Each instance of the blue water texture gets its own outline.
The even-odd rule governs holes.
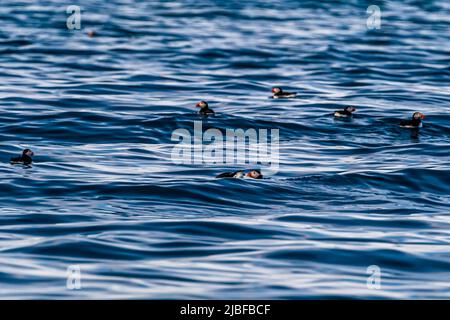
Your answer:
[[[362,1],[322,1],[188,0],[184,1],[82,0],[67,4],[58,0],[3,0],[0,5],[0,299],[416,299],[450,299],[450,2],[442,0]],[[214,179],[220,172],[249,168],[241,165],[175,164],[171,159],[173,131],[180,128],[193,130],[194,121],[203,121],[204,128],[279,129],[279,172],[262,180]],[[427,115],[419,132],[398,127],[400,119],[409,119],[415,110]],[[12,166],[8,160],[28,147],[35,152],[32,167]],[[67,29],[67,5],[81,6],[81,30]],[[358,108],[353,121],[335,121],[331,113],[348,105]],[[299,92],[295,99],[268,99],[272,85]],[[368,6],[377,5],[381,10],[380,29],[367,28]],[[218,115],[202,120],[196,113],[195,103],[206,99]],[[68,286],[68,267],[81,270],[81,289]],[[380,289],[372,285],[371,265],[380,268]]]

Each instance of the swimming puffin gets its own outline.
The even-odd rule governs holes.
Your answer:
[[[261,174],[260,170],[254,169],[250,169],[252,170],[244,170],[233,172],[226,172],[218,175],[216,178],[239,178],[262,179],[263,175]]]
[[[423,126],[422,121],[424,118],[425,120],[425,115],[419,112],[415,112],[412,116],[412,119],[410,120],[403,120],[400,122],[400,126],[404,128],[418,128]]]
[[[198,103],[197,102],[196,107],[200,108],[199,114],[202,115],[206,116],[211,115],[215,115],[215,113],[211,108],[210,110],[208,103],[206,101],[202,101]]]
[[[334,117],[352,117],[354,112],[356,111],[356,108],[351,106],[348,106],[344,108],[344,110],[335,111],[334,113]]]
[[[28,165],[32,163],[32,158],[34,155],[33,151],[29,149],[25,149],[24,151],[23,149],[22,155],[19,157],[11,158],[11,160],[10,160],[12,164],[21,164]]]
[[[284,92],[282,88],[278,87],[276,87],[272,88],[272,90],[273,95],[272,98],[276,99],[285,98],[292,98],[296,97],[297,93],[295,92]]]

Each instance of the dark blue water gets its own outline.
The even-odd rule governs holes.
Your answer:
[[[66,29],[66,5],[56,0],[1,1],[0,14],[0,298],[341,298],[450,298],[450,5],[448,1],[233,1],[196,1],[82,0],[82,30]],[[232,168],[220,165],[175,165],[171,160],[171,131],[180,128],[193,129],[196,102],[206,99],[219,115],[203,121],[206,127],[222,128],[280,129],[280,168],[278,174],[259,181],[214,179],[214,175]],[[397,127],[399,119],[409,118],[415,110],[428,115],[419,134]],[[30,146],[36,154],[32,168],[10,165],[8,160]],[[373,3],[381,6],[381,29],[368,30],[366,8]],[[67,290],[66,269],[75,265],[81,269],[81,290]],[[300,92],[296,100],[268,100],[273,85]],[[350,104],[358,108],[354,121],[335,121],[330,114]],[[373,264],[381,269],[381,290],[367,287],[367,268]],[[95,37],[87,37],[88,30],[95,30]]]

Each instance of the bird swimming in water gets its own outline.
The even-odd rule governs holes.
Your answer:
[[[206,101],[202,101],[198,103],[197,102],[196,107],[200,108],[199,114],[205,116],[211,115],[215,115],[215,113],[211,108],[210,110],[208,103]]]
[[[21,164],[28,165],[32,163],[32,158],[34,155],[33,151],[29,149],[25,149],[24,151],[23,149],[22,155],[19,157],[11,158],[11,164]]]
[[[296,97],[297,93],[295,92],[287,92],[283,91],[283,89],[279,87],[275,87],[271,89],[273,94],[272,98],[276,99],[285,98],[292,98]]]
[[[263,175],[261,174],[260,170],[254,169],[250,169],[252,170],[244,170],[233,172],[226,172],[218,175],[216,178],[239,178],[262,179]]]
[[[356,108],[352,106],[348,106],[344,108],[344,110],[335,111],[334,113],[334,117],[343,117],[343,118],[347,117],[352,117],[354,112],[356,111]]]
[[[419,112],[415,112],[413,115],[411,120],[403,120],[400,122],[400,126],[404,128],[419,128],[423,126],[422,121],[424,118],[425,120],[425,115]]]

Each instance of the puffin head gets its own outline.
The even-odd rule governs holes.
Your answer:
[[[31,157],[34,156],[34,152],[31,150],[27,148],[28,149],[23,150],[23,151],[22,155],[25,156]]]
[[[284,91],[279,87],[275,87],[273,88],[272,89],[272,93],[276,94],[281,93]]]
[[[202,108],[206,108],[208,107],[208,103],[206,101],[202,101],[198,103],[197,102],[196,107],[200,108],[204,109]]]
[[[425,119],[426,116],[423,114],[419,112],[415,112],[413,115],[413,119],[417,119],[415,120],[421,119],[421,120]]]
[[[356,108],[352,106],[346,106],[344,110],[349,112],[352,113],[356,111]]]
[[[260,171],[258,170],[251,170],[251,171],[247,173],[247,175],[249,178],[256,179],[262,179],[263,177]]]

